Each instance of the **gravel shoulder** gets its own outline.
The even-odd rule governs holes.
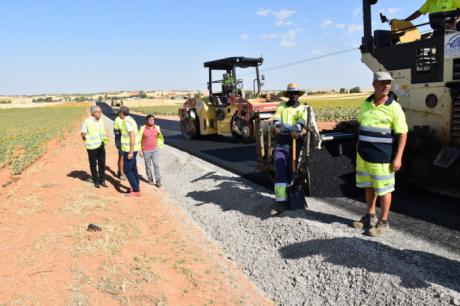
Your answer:
[[[280,217],[270,218],[268,213],[273,202],[271,191],[250,182],[230,172],[166,145],[162,153],[163,180],[165,189],[184,211],[213,239],[222,246],[227,257],[237,263],[257,286],[276,302],[282,305],[460,305],[460,260],[459,233],[451,230],[396,214],[392,215],[396,226],[386,236],[375,239],[366,236],[349,226],[352,220],[358,217],[359,211],[351,211],[332,203],[330,199],[309,198],[309,211],[286,212]],[[427,231],[436,233],[436,235],[426,235]],[[341,198],[342,205],[348,201]]]

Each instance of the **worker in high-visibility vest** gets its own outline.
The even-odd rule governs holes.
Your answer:
[[[227,72],[228,73],[223,74],[222,87],[222,91],[224,95],[228,95],[232,93],[235,87],[236,82],[235,77],[231,74]]]
[[[121,148],[123,152],[123,157],[124,173],[127,178],[130,185],[131,189],[127,196],[136,197],[140,196],[139,180],[139,176],[137,166],[137,156],[140,149],[140,136],[137,124],[133,118],[130,115],[128,107],[122,106],[120,109],[120,117],[123,121],[121,132]]]
[[[114,121],[114,127],[115,145],[117,149],[118,155],[118,163],[117,161],[118,169],[118,178],[123,181],[127,180],[125,174],[124,176],[123,163],[123,152],[121,148],[121,131],[123,123],[123,121],[120,117],[118,112],[118,114]]]
[[[146,115],[146,124],[140,128],[141,148],[142,149],[139,153],[140,156],[144,158],[146,172],[148,179],[150,185],[154,185],[159,188],[162,186],[160,170],[160,150],[164,144],[164,138],[161,132],[160,126],[155,124],[155,118],[152,114]],[[153,167],[154,173],[152,173],[152,165]],[[153,180],[155,175],[155,181]]]
[[[388,219],[392,198],[392,193],[395,189],[395,173],[402,167],[402,158],[406,142],[408,129],[404,112],[397,101],[397,97],[391,91],[392,76],[387,72],[376,72],[373,78],[374,93],[361,104],[358,118],[359,128],[356,165],[356,184],[358,188],[364,188],[367,207],[367,212],[361,219],[353,222],[353,227],[363,229],[371,236],[379,236],[386,232],[389,227]],[[380,197],[381,210],[380,219],[376,218],[376,201]]]
[[[108,142],[108,138],[107,138],[103,119],[101,118],[102,114],[101,108],[98,106],[92,106],[90,109],[91,116],[84,121],[81,127],[81,137],[85,144],[87,150],[93,183],[96,188],[100,188],[100,186],[108,187],[105,181],[105,146]]]
[[[307,122],[307,107],[298,103],[299,97],[303,95],[305,91],[300,90],[297,84],[291,82],[288,86],[286,91],[282,92],[283,96],[289,99],[289,100],[278,105],[275,115],[274,122],[274,131],[276,139],[276,144],[274,152],[275,184],[274,188],[275,194],[276,207],[269,212],[273,216],[277,215],[289,208],[288,199],[288,188],[291,183],[293,178],[292,167],[292,134],[298,139]]]
[[[460,9],[460,0],[426,0],[424,4],[415,12],[405,19],[407,21],[412,21],[416,19],[422,15],[429,13],[430,24],[434,31],[435,36],[443,34],[446,27],[445,13],[454,12]],[[457,12],[456,16],[456,20],[448,26],[452,26],[459,21],[459,15]]]

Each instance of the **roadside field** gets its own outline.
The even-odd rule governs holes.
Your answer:
[[[315,97],[311,99],[309,97],[300,101],[302,102],[306,102],[314,108],[318,121],[337,122],[356,119],[358,113],[358,109],[363,100],[367,97],[367,94],[358,96],[354,95],[350,97],[320,98]],[[138,112],[147,114],[151,113],[157,115],[177,115],[178,109],[182,104],[175,104],[171,105],[163,105],[149,106],[131,107],[131,110]]]
[[[4,110],[0,110],[0,128],[2,135],[0,138],[0,169],[9,166],[13,174],[19,174],[45,152],[48,142],[56,137],[61,138],[67,132],[75,128],[77,121],[81,119],[89,104],[80,103],[63,106],[57,106],[42,108],[12,109]]]
[[[162,115],[177,115],[178,113],[178,109],[181,107],[182,103],[178,104],[162,105],[149,106],[131,107],[130,106],[130,110],[138,112],[147,114]]]

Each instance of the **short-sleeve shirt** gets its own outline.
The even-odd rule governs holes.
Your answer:
[[[88,128],[85,121],[82,124],[81,129],[81,133],[83,134],[87,134],[88,132]],[[90,117],[98,126],[102,123],[103,125],[103,123],[102,119],[96,120],[98,119],[94,119],[96,118],[92,116]]]
[[[126,131],[129,133],[134,131],[134,128],[128,120],[125,120]]]
[[[420,13],[424,14],[431,13],[429,14],[435,13],[453,11],[460,8],[460,0],[427,0],[422,6],[419,10]]]
[[[114,121],[114,130],[120,130],[122,129],[123,121],[120,117],[116,117],[116,119]]]
[[[408,128],[405,115],[400,104],[396,101],[394,96],[390,95],[388,100],[384,103],[378,106],[375,105],[374,100],[374,95],[372,95],[361,104],[358,119],[359,124],[370,127],[383,128],[391,129],[393,134],[402,134],[408,132]]]

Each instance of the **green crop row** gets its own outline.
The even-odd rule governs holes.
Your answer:
[[[62,138],[65,133],[75,128],[76,123],[82,116],[88,105],[77,105],[57,106],[41,108],[14,109],[0,110],[0,167],[9,166],[14,174],[20,173],[44,153],[48,142],[56,137]]]

